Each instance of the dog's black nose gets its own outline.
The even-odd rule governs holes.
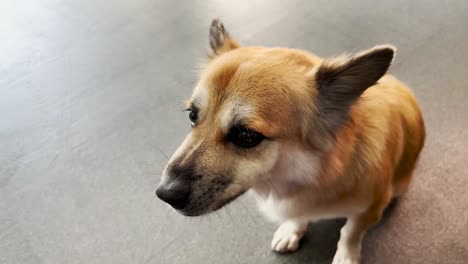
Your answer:
[[[174,182],[167,185],[163,185],[159,186],[156,190],[156,195],[162,200],[170,205],[176,209],[181,209],[187,206],[189,202],[190,188],[189,184],[182,182]]]

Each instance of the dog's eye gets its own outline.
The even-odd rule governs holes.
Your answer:
[[[231,129],[228,135],[228,137],[229,141],[233,143],[235,145],[242,148],[251,148],[256,146],[262,142],[265,138],[262,134],[255,131],[247,128],[243,126],[236,126],[232,128]]]
[[[198,119],[198,114],[197,112],[193,110],[189,110],[189,118],[191,122],[191,124],[193,127],[196,123]]]

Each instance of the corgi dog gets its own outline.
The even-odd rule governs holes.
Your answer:
[[[242,47],[233,39],[220,21],[214,19],[209,30],[209,42],[212,52],[186,105],[192,129],[181,145],[169,160],[155,195],[185,216],[197,216],[217,210],[251,189],[260,209],[266,216],[280,225],[273,237],[271,249],[279,253],[296,251],[309,223],[320,219],[347,218],[346,224],[342,228],[333,264],[360,264],[362,239],[367,229],[381,219],[384,210],[394,198],[406,192],[425,139],[425,129],[422,114],[414,95],[404,84],[386,73],[394,57],[395,48],[388,45],[378,46],[351,56],[347,55],[333,58],[321,58],[303,50],[283,48]]]

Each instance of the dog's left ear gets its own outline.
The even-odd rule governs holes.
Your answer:
[[[213,53],[213,57],[237,48],[240,46],[234,39],[232,39],[229,33],[225,28],[222,22],[218,19],[213,19],[210,27],[209,34],[209,42],[211,49]]]
[[[319,66],[315,74],[315,81],[318,92],[317,102],[318,114],[315,129],[322,134],[322,142],[324,138],[332,138],[337,129],[345,123],[349,118],[349,112],[350,108],[358,99],[365,90],[375,84],[387,71],[393,59],[395,51],[394,46],[377,46],[369,50],[359,53],[352,57],[348,57],[324,60]]]

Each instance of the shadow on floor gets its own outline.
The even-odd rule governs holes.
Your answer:
[[[299,251],[289,254],[278,254],[277,258],[280,262],[291,263],[330,263],[332,260],[336,250],[336,246],[338,241],[341,227],[345,224],[345,219],[337,219],[333,220],[322,221],[310,225],[306,234],[301,244]]]

